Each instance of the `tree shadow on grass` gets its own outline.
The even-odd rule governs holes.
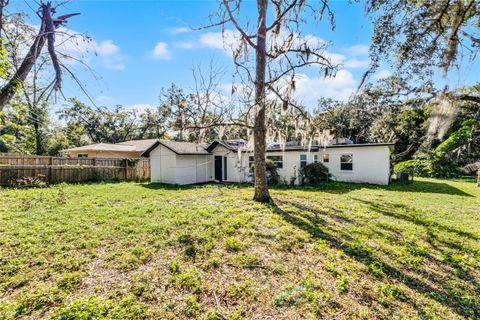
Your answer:
[[[335,194],[342,194],[351,192],[356,190],[365,189],[404,192],[418,192],[423,193],[444,194],[468,197],[474,197],[474,196],[445,182],[438,182],[418,180],[410,184],[393,183],[385,186],[379,185],[342,182],[326,182],[316,186],[309,186],[298,188],[305,191],[319,192],[318,191]]]
[[[409,192],[434,193],[439,194],[444,194],[469,197],[474,197],[474,196],[445,182],[435,182],[431,181],[417,180],[412,183],[408,184],[398,183],[393,183],[388,186],[387,189],[392,191]]]
[[[418,211],[416,209],[403,204],[388,203],[382,202],[383,203],[378,202],[370,201],[352,197],[352,199],[368,206],[368,208],[374,211],[383,215],[410,222],[418,226],[421,226],[427,228],[427,232],[432,232],[435,228],[446,232],[455,233],[456,235],[474,240],[480,240],[480,237],[470,232],[465,231],[456,229],[452,227],[443,225],[435,221],[429,220],[423,218],[419,215],[409,214],[406,212],[414,212]],[[460,249],[459,247],[454,249]]]
[[[202,183],[186,185],[169,184],[163,183],[148,183],[142,184],[142,187],[154,190],[191,190],[198,189],[206,187],[215,187],[233,189],[243,188],[251,186],[247,184],[233,183],[224,183],[208,182],[206,183]]]
[[[307,192],[316,192],[320,191],[335,194],[343,194],[362,189],[380,190],[387,191],[413,192],[445,194],[468,197],[475,197],[447,183],[443,182],[437,182],[420,180],[410,184],[406,184],[394,183],[386,186],[367,184],[340,182],[326,182],[316,186],[302,186],[298,187],[280,186],[269,186],[273,190],[301,190]],[[242,183],[223,183],[210,182],[188,185],[180,185],[160,183],[143,183],[142,187],[155,190],[188,190],[214,186],[222,188],[243,188],[252,187],[252,184]]]
[[[374,277],[381,277],[393,279],[405,285],[411,289],[448,307],[458,315],[467,318],[480,318],[480,302],[478,298],[480,286],[475,277],[462,267],[448,261],[435,260],[444,271],[444,275],[430,274],[428,268],[405,268],[397,266],[381,257],[377,249],[368,246],[354,235],[347,232],[347,224],[357,224],[361,226],[362,222],[358,222],[351,219],[333,219],[335,223],[327,223],[339,212],[319,210],[304,204],[296,203],[292,201],[283,202],[279,199],[276,204],[272,206],[273,210],[287,222],[298,228],[308,232],[312,237],[326,241],[332,247],[341,251],[349,257],[365,265]],[[422,226],[429,227],[430,224],[422,220],[405,217],[397,212],[400,208],[393,206],[386,208],[374,203],[365,203],[372,210],[382,215],[404,220]],[[462,237],[477,238],[474,235],[436,224],[434,227],[448,232],[453,232]],[[426,312],[409,297],[409,302],[422,315]],[[381,237],[392,230],[380,228],[382,230],[374,230],[377,236]],[[454,287],[446,280],[447,276],[462,284]],[[440,255],[443,253],[439,249],[432,246],[434,255]],[[294,207],[298,210],[289,209],[287,213],[282,207],[287,206]],[[445,274],[452,269],[458,270],[455,274]],[[435,235],[435,229],[430,231]]]

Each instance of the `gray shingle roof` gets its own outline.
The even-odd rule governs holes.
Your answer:
[[[158,141],[158,139],[145,139],[143,140],[134,140],[117,143],[117,145],[124,145],[133,146],[137,149],[134,150],[136,151],[142,152],[148,149]]]
[[[103,143],[96,143],[98,144],[94,144],[78,147],[72,148],[64,150],[62,151],[112,151],[135,152],[136,150],[134,146],[124,145],[113,144]]]
[[[165,140],[159,140],[159,143],[176,153],[179,154],[187,154],[185,155],[194,154],[203,154],[205,155],[212,154],[206,150],[202,144],[192,143],[188,142],[184,142]]]
[[[394,143],[389,143],[374,143],[352,144],[336,144],[328,145],[325,147],[317,145],[311,145],[310,148],[308,146],[294,145],[286,146],[283,148],[278,145],[268,146],[266,152],[290,151],[302,151],[306,152],[310,150],[310,151],[314,152],[320,149],[325,148],[329,149],[332,148],[351,148],[364,147],[387,146],[393,149]]]

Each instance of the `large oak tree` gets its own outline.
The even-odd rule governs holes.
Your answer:
[[[371,49],[372,66],[365,78],[378,68],[381,63],[387,61],[397,70],[397,76],[410,80],[420,80],[421,84],[429,81],[441,70],[446,73],[455,68],[464,67],[477,61],[480,48],[480,2],[475,0],[368,0],[366,9],[374,24],[374,34],[372,38]],[[451,92],[452,98],[480,103],[480,96],[465,94],[455,95]]]
[[[296,107],[291,98],[295,88],[296,72],[299,68],[315,65],[324,76],[329,76],[335,73],[336,67],[329,60],[326,50],[328,43],[315,37],[303,34],[307,21],[318,20],[326,17],[333,28],[333,15],[326,0],[318,1],[292,0],[256,0],[255,16],[248,14],[247,8],[251,3],[239,0],[220,0],[218,9],[211,18],[211,23],[208,27],[222,26],[225,44],[232,49],[233,61],[236,66],[242,87],[254,87],[250,108],[253,112],[254,160],[254,169],[255,189],[254,200],[262,202],[270,202],[271,198],[268,190],[266,170],[266,114],[269,97],[273,97],[287,108]]]

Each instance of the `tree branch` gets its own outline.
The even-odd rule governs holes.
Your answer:
[[[238,31],[242,36],[249,44],[250,46],[256,50],[257,48],[256,44],[254,44],[251,40],[251,38],[255,38],[255,36],[251,36],[246,33],[239,25],[235,18],[234,19],[233,14],[227,1],[228,0],[223,0],[224,7],[226,8],[228,14],[230,19],[229,19]]]
[[[268,32],[280,25],[280,24],[284,17],[288,12],[294,8],[298,1],[296,0],[294,0],[284,11],[279,14],[277,14],[276,20],[268,27],[267,28],[267,32]]]

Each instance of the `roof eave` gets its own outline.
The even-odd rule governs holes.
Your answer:
[[[151,151],[152,151],[157,147],[158,147],[159,144],[160,146],[160,141],[157,140],[154,144],[153,144],[139,156],[144,157],[149,157]]]
[[[237,150],[231,147],[219,140],[214,140],[209,146],[206,150],[209,152],[211,152],[219,145],[220,145],[231,151],[237,151]]]

